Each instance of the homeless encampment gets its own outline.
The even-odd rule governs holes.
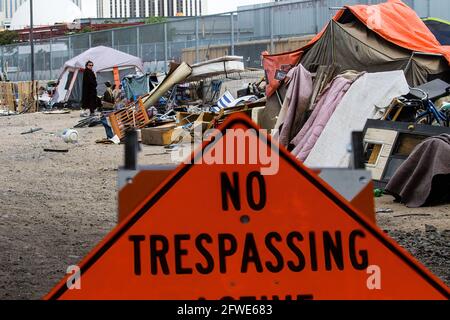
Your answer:
[[[303,53],[300,62],[309,70],[313,70],[318,66],[336,64],[340,66],[341,70],[351,70],[373,72],[403,70],[409,85],[416,86],[439,77],[444,79],[449,76],[450,48],[441,45],[432,33],[414,11],[401,1],[390,1],[385,3],[370,6],[366,5],[347,6],[341,10],[319,35],[311,41],[309,45],[302,49]]]
[[[103,46],[99,46],[90,49],[66,62],[58,81],[59,83],[56,92],[56,98],[54,103],[62,103],[69,102],[74,105],[81,103],[82,93],[83,70],[84,71],[86,62],[90,60],[94,63],[94,72],[96,73],[98,86],[97,91],[100,96],[105,90],[105,81],[118,84],[122,78],[130,74],[136,74],[136,72],[142,72],[143,68],[143,64],[140,58]]]
[[[301,63],[309,72],[315,72],[319,66],[327,66],[334,65],[338,66],[337,72],[352,70],[360,72],[378,72],[403,70],[409,85],[414,87],[437,78],[450,82],[450,47],[441,45],[433,34],[415,12],[400,0],[393,0],[388,2],[375,5],[361,5],[347,6],[338,12],[326,27],[306,46],[295,51],[273,55],[263,54],[264,60],[264,68],[268,78],[267,93],[268,99],[274,94],[281,84],[277,76],[284,67]]]

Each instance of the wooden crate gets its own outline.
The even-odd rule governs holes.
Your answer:
[[[140,129],[144,128],[152,121],[149,117],[141,99],[139,99],[138,102],[132,104],[121,110],[115,112],[110,115],[109,118],[113,132],[121,139],[125,138],[126,131],[133,128]]]

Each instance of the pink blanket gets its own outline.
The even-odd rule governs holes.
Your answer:
[[[342,76],[337,76],[326,88],[318,99],[316,107],[308,120],[298,134],[290,143],[296,146],[292,152],[300,161],[305,161],[324,129],[335,110],[351,86],[355,79],[351,80],[347,79]]]

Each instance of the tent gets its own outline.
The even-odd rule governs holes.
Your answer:
[[[448,46],[450,46],[450,21],[448,21],[436,18],[425,18],[427,19],[423,19],[423,20],[426,25],[434,35],[441,45]]]
[[[120,84],[120,80],[126,76],[138,72],[143,72],[143,63],[140,58],[103,46],[98,46],[90,49],[66,62],[58,80],[58,85],[53,103],[61,103],[68,102],[76,105],[80,103],[82,98],[82,84],[84,68],[87,61],[93,61],[94,65],[93,71],[97,74],[98,92],[100,96],[106,89],[105,84],[106,80],[112,83]]]
[[[313,72],[321,65],[338,65],[338,72],[348,70],[376,72],[403,70],[409,85],[414,87],[435,79],[440,78],[448,82],[450,81],[450,46],[442,46],[433,34],[415,12],[400,0],[390,0],[387,2],[375,5],[362,5],[346,6],[338,12],[330,22],[308,45],[293,52],[275,55],[263,54],[265,71],[268,76],[267,94],[269,98],[278,88],[282,83],[275,78],[277,68],[286,64],[292,64],[292,57],[299,56],[297,63],[301,63],[307,70]]]
[[[416,86],[437,78],[447,78],[450,70],[450,47],[442,46],[424,23],[410,7],[398,0],[393,0],[377,5],[363,5],[347,6],[338,12],[331,22],[303,50],[303,54],[300,61],[309,71],[320,65],[330,65],[334,63],[340,66],[341,70],[350,70],[376,72],[399,70],[404,70],[407,81],[412,86]]]

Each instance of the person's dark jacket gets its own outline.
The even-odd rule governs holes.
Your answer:
[[[85,69],[83,76],[82,100],[83,108],[92,110],[90,112],[94,112],[97,107],[98,103],[97,98],[98,100],[97,91],[97,82],[96,77],[93,71],[89,69]]]

